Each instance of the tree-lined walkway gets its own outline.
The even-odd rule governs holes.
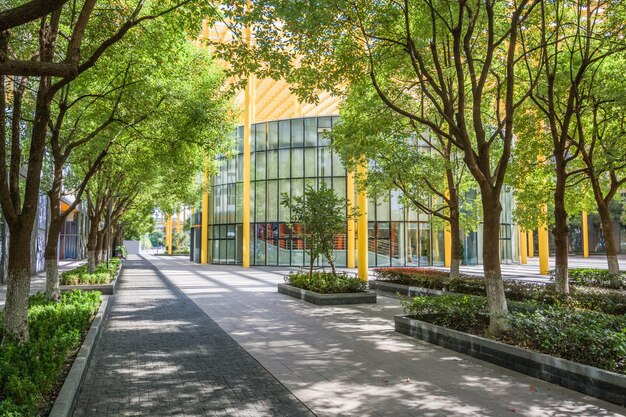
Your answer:
[[[109,316],[95,352],[74,417],[94,416],[103,417],[134,416],[310,416],[311,412],[182,292],[147,261],[135,257],[125,263],[118,292],[113,299]]]

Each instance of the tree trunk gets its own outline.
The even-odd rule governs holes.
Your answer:
[[[87,256],[88,272],[91,273],[95,272],[96,262],[97,235],[98,229],[98,224],[96,219],[90,218],[90,224],[87,243]]]
[[[8,282],[4,312],[4,320],[3,343],[14,341],[21,344],[28,339],[28,302],[31,278],[30,271],[31,249],[30,245],[32,229],[34,222],[34,215],[31,221],[20,222],[25,225],[23,227],[15,226],[10,228],[11,238],[10,236],[8,267]]]
[[[490,316],[489,332],[495,336],[508,328],[506,317],[508,310],[501,273],[500,260],[500,216],[502,208],[500,203],[499,196],[490,190],[488,191],[483,190],[481,194],[483,207],[483,262],[485,281],[486,293]]]
[[[554,219],[555,223],[552,231],[555,243],[555,287],[558,293],[569,294],[568,265],[568,237],[567,214],[565,203],[566,179],[566,172],[563,158],[559,158],[559,153],[555,152],[556,178],[554,197]]]
[[[106,231],[98,231],[97,236],[96,257],[96,266],[104,261],[105,255],[104,251],[106,246],[105,245],[105,239]]]
[[[460,267],[461,259],[460,248],[461,244],[460,233],[460,224],[459,207],[458,192],[456,188],[449,186],[450,200],[449,204],[450,208],[449,222],[451,238],[451,253],[450,274],[450,278],[458,278],[460,274]]]
[[[619,288],[622,284],[617,253],[617,248],[615,244],[615,239],[613,231],[611,215],[608,206],[604,200],[600,197],[600,201],[597,201],[598,211],[601,221],[601,225],[605,242],[605,249],[609,274],[612,276],[611,281],[611,287]]]
[[[54,216],[54,214],[49,227],[44,255],[45,260],[46,278],[46,295],[47,299],[57,301],[60,297],[58,266],[57,258],[58,250],[58,242],[63,220],[62,216]],[[50,211],[54,210],[53,206]]]

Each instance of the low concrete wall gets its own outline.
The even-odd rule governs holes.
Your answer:
[[[318,305],[334,305],[357,304],[363,304],[376,303],[376,293],[371,291],[356,293],[325,294],[321,294],[284,284],[277,284],[278,292],[296,298]]]
[[[61,292],[65,292],[77,289],[85,291],[100,291],[104,295],[111,295],[115,294],[117,287],[119,283],[119,277],[123,268],[123,264],[122,264],[113,280],[108,284],[97,284],[75,285],[61,285],[60,288]]]
[[[438,290],[399,284],[378,280],[373,280],[368,283],[370,289],[375,289],[383,292],[398,293],[402,295],[413,296],[433,296],[451,294],[457,294],[454,293]]]
[[[395,319],[395,330],[401,333],[504,367],[599,398],[621,406],[626,406],[626,376],[579,363],[516,347],[481,337],[449,329],[410,318],[406,316],[398,315]]]
[[[127,252],[127,254],[139,254],[141,250],[140,243],[140,241],[130,240],[124,240],[123,243],[126,248]]]

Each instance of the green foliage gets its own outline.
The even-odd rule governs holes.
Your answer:
[[[60,281],[61,285],[71,285],[104,284],[108,284],[116,275],[121,266],[121,260],[117,258],[111,258],[109,261],[109,267],[107,268],[106,263],[101,263],[97,265],[94,273],[89,273],[87,270],[87,265],[83,265],[68,271],[62,272]]]
[[[619,290],[580,287],[574,286],[568,296],[556,291],[553,285],[547,284],[507,280],[503,282],[505,294],[508,300],[524,302],[529,301],[542,304],[597,311],[613,315],[621,315],[626,314],[626,292]],[[447,271],[443,271],[424,268],[380,268],[375,270],[379,279],[395,283],[462,294],[475,295],[485,295],[485,283],[481,277],[466,275],[451,279]]]
[[[285,277],[285,282],[290,285],[318,293],[323,294],[348,293],[363,292],[367,290],[367,283],[355,277],[350,277],[345,274],[336,274],[316,271],[311,274],[307,273],[292,273]]]
[[[115,256],[118,256],[122,258],[126,258],[127,254],[127,250],[125,246],[123,245],[117,245],[114,252]]]
[[[588,286],[595,287],[612,288],[611,281],[613,277],[608,270],[603,269],[583,268],[575,268],[570,270],[569,268],[568,275],[570,283],[580,286]],[[623,283],[626,276],[626,272],[621,272],[620,276]],[[550,271],[550,279],[554,281],[554,271]]]
[[[150,233],[149,233],[148,237],[151,243],[152,247],[161,247],[165,246],[165,236],[163,232],[158,231],[154,231]]]
[[[8,342],[0,345],[0,416],[36,416],[44,404],[44,400],[51,393],[64,365],[80,344],[81,337],[100,305],[100,292],[91,292],[74,291],[62,294],[59,303],[46,300],[45,294],[38,294],[29,298],[29,324],[30,340],[21,346]]]
[[[295,196],[292,200],[286,192],[282,194],[281,204],[291,210],[292,215],[290,225],[292,231],[296,231],[295,223],[302,227],[302,233],[306,239],[306,251],[310,258],[310,275],[315,261],[319,256],[323,256],[327,259],[335,273],[334,245],[336,236],[345,230],[347,217],[354,217],[355,213],[348,213],[346,199],[338,197],[333,189],[329,189],[324,181],[321,181],[317,191],[311,183],[306,183],[303,196]]]
[[[509,330],[499,337],[500,341],[581,363],[620,373],[626,374],[626,316],[620,315],[616,316],[592,311],[579,311],[559,306],[541,306],[531,303],[510,303],[511,313],[508,318]],[[481,296],[457,295],[448,295],[437,297],[418,297],[402,302],[407,314],[420,320],[464,332],[485,336],[489,318],[486,298]]]

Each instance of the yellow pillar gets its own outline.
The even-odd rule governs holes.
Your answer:
[[[255,78],[252,73],[248,78],[244,98],[244,122],[243,155],[243,188],[242,209],[243,213],[242,238],[242,265],[245,269],[250,266],[250,210],[251,206],[250,197],[250,181],[251,159],[251,129],[255,116],[254,98],[255,82]],[[245,28],[244,35],[246,43],[250,46],[252,42],[251,30],[249,26]],[[250,0],[247,0],[247,8],[250,8]]]
[[[359,189],[358,194],[358,201],[357,201],[359,213],[358,222],[358,274],[360,280],[367,281],[368,279],[368,217],[367,208],[368,204],[366,191],[363,189]],[[367,174],[367,162],[364,162],[357,167],[357,173],[359,176],[363,176]]]
[[[588,215],[587,211],[583,211],[582,214],[582,223],[583,245],[583,255],[585,258],[589,257],[589,242],[588,219]]]
[[[170,256],[172,253],[172,216],[168,214],[166,218],[166,242],[167,252]]]
[[[548,234],[547,224],[544,222],[538,226],[538,240],[539,264],[540,274],[545,275],[549,274],[549,248],[548,243],[549,239]],[[547,205],[543,205],[542,210],[545,215],[547,212]]]
[[[355,218],[349,217],[347,221],[347,268],[355,268],[356,264],[355,247]],[[355,200],[354,172],[347,172],[347,203],[348,213],[352,213],[354,208]]]
[[[209,241],[208,243],[209,213],[209,195],[208,191],[209,185],[209,181],[208,162],[206,162],[204,176],[203,181],[204,183],[202,199],[201,238],[201,249],[200,264],[208,264],[208,249]]]
[[[530,258],[534,258],[534,239],[533,232],[534,231],[530,230],[527,232],[528,250],[528,257]]]
[[[528,249],[527,240],[527,233],[524,229],[520,228],[520,233],[519,231],[520,239],[520,260],[521,264],[527,264],[527,253]]]
[[[452,252],[451,229],[449,223],[444,227],[444,266],[449,268],[451,265]]]

